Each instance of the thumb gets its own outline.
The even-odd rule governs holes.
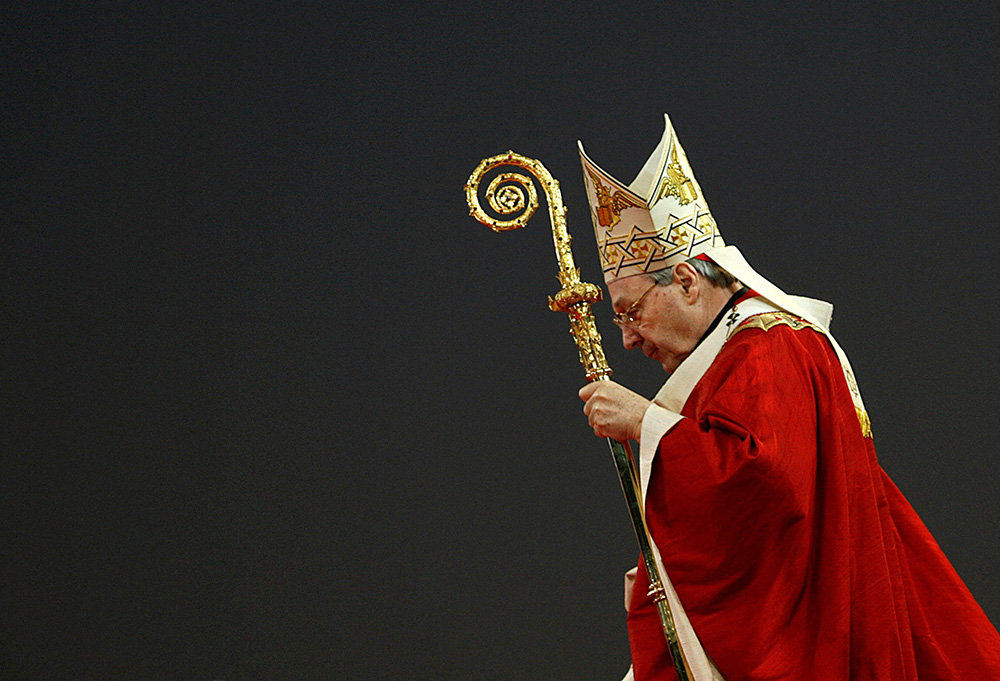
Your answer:
[[[589,400],[592,395],[599,387],[597,381],[587,384],[580,389],[578,394],[581,400],[585,401]]]

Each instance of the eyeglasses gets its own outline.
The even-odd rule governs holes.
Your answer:
[[[621,328],[629,327],[635,324],[637,320],[633,316],[643,299],[659,284],[656,282],[649,288],[627,308],[624,312],[614,313],[612,320],[615,324]]]

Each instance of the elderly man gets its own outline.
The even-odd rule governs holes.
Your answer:
[[[697,679],[1000,679],[1000,637],[911,507],[877,463],[868,417],[847,358],[829,333],[830,305],[788,295],[752,270],[735,248],[725,246],[668,118],[663,139],[632,185],[623,186],[580,152],[606,281],[625,348],[640,348],[671,376],[652,402],[614,382],[594,382],[579,391],[589,421],[597,436],[640,441],[640,474],[647,521],[659,567],[673,596],[682,646]],[[635,679],[676,679],[641,561],[628,604],[628,626]]]

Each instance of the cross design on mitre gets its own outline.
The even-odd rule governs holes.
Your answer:
[[[616,235],[610,230],[605,230],[600,246],[600,251],[602,258],[604,271],[613,271],[616,277],[623,267],[638,265],[645,270],[653,260],[663,253],[662,240],[658,232],[654,231],[644,231],[634,224],[629,233]]]

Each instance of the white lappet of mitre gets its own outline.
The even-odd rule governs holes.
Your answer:
[[[589,158],[579,142],[585,186],[591,209],[605,283],[621,278],[661,270],[698,255],[725,245],[669,118],[665,115],[665,128],[661,140],[633,182],[627,186],[611,176]]]

